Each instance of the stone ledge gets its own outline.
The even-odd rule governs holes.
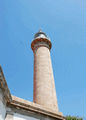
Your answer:
[[[27,111],[25,112],[29,112],[29,111],[41,114],[55,118],[60,119],[58,120],[63,120],[66,118],[61,114],[63,113],[59,112],[57,113],[50,110],[46,108],[42,107],[42,106],[32,102],[30,102],[26,100],[19,98],[15,96],[12,96],[12,100],[9,104],[8,102],[8,106],[11,105],[11,106],[17,108],[15,109],[19,109],[23,110],[22,109]]]

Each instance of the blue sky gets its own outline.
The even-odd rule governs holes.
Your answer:
[[[56,89],[59,107],[60,111],[65,115],[74,115],[86,118],[86,1],[84,0],[28,0],[0,0],[0,63],[3,69],[5,77],[7,81],[10,90],[13,95],[32,101],[33,99],[33,53],[31,49],[31,42],[33,39],[34,34],[41,28],[50,38],[52,43],[51,55],[54,74]]]

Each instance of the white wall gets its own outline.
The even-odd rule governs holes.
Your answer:
[[[6,111],[5,104],[3,100],[3,95],[1,89],[0,92],[0,120],[4,120],[5,119]]]
[[[39,119],[27,116],[22,115],[15,113],[13,119],[14,120],[41,120]]]

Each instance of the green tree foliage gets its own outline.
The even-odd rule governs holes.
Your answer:
[[[79,117],[73,116],[66,116],[66,120],[82,120],[84,119]]]

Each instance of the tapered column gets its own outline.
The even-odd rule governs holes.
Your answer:
[[[58,111],[58,107],[57,102],[56,93],[54,81],[53,72],[52,67],[50,54],[51,44],[50,40],[47,38],[46,34],[41,31],[39,32],[35,35],[34,41],[33,39],[31,46],[34,53],[34,90],[33,101],[36,103],[41,105],[45,107],[53,110],[54,111]]]

